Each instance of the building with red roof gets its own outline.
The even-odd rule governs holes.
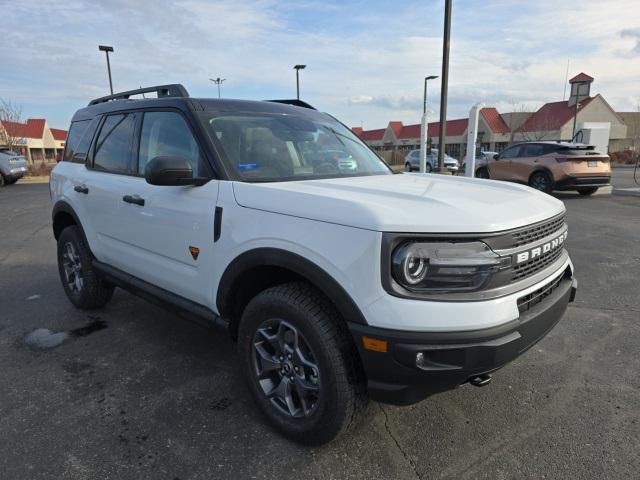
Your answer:
[[[621,150],[627,134],[627,127],[622,118],[610,106],[600,94],[590,96],[590,88],[594,78],[584,73],[580,73],[568,81],[571,87],[569,100],[545,103],[535,112],[513,112],[502,114],[494,107],[485,107],[480,110],[477,142],[482,150],[500,152],[510,144],[518,141],[560,140],[569,141],[573,138],[574,120],[577,126],[585,122],[608,122],[611,127],[609,151]],[[367,130],[360,128],[352,130],[370,146],[379,150],[401,151],[420,148],[421,124],[404,125],[398,121],[391,121],[385,129]],[[447,154],[460,159],[465,156],[468,118],[447,120],[445,150]],[[428,143],[435,147],[439,140],[439,122],[433,122],[428,124]]]
[[[0,147],[10,147],[18,153],[25,156],[29,163],[54,162],[58,155],[62,155],[67,136],[67,131],[48,127],[47,119],[30,119],[23,123],[7,121],[0,121]]]

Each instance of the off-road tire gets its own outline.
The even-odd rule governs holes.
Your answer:
[[[66,294],[73,305],[77,308],[85,310],[97,309],[102,307],[109,302],[112,297],[114,290],[114,286],[100,277],[98,273],[93,267],[92,263],[93,257],[82,236],[77,226],[69,226],[62,231],[59,237],[57,246],[58,268],[61,281]],[[63,262],[63,257],[67,243],[71,244],[77,254],[81,266],[80,273],[82,280],[82,288],[78,291],[73,291],[68,283]]]
[[[551,194],[553,187],[553,180],[548,173],[540,171],[533,173],[530,177],[528,182],[530,187],[548,194]]]
[[[593,194],[597,191],[599,187],[585,187],[583,188],[578,188],[577,190],[579,194],[585,196],[589,196]]]
[[[238,350],[249,389],[256,403],[275,428],[294,441],[308,445],[321,445],[354,428],[365,412],[368,401],[362,369],[356,349],[349,332],[334,306],[315,288],[303,282],[293,282],[266,289],[251,300],[245,308],[239,325]],[[319,392],[316,409],[305,418],[294,418],[275,407],[259,383],[253,353],[256,332],[264,323],[274,319],[281,319],[293,326],[303,335],[309,346],[319,370]]]

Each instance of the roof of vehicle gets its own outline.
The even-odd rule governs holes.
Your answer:
[[[298,100],[251,100],[200,98],[189,97],[185,88],[178,84],[144,88],[123,92],[100,98],[91,101],[88,106],[77,111],[71,121],[90,119],[100,114],[134,109],[168,107],[187,107],[194,111],[200,111],[268,113],[286,113],[314,117],[327,115],[319,112],[305,102]],[[131,99],[130,96],[143,94],[149,92],[157,92],[159,96],[154,98]]]
[[[587,144],[571,142],[555,141],[530,141],[526,142],[519,142],[513,145],[534,144],[546,144],[560,146],[569,148],[573,148],[577,149],[591,147],[591,146]]]

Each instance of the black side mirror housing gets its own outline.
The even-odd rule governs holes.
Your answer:
[[[209,180],[206,178],[194,177],[192,167],[190,162],[184,158],[179,156],[157,156],[147,163],[145,170],[145,179],[150,185],[167,186],[202,185]]]
[[[493,157],[494,160],[499,160],[499,154],[494,154]]]

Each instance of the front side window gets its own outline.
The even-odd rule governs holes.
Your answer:
[[[500,159],[507,158],[513,158],[517,157],[519,152],[521,148],[520,146],[515,146],[507,149],[503,151],[500,155]]]
[[[198,144],[185,120],[179,113],[170,111],[161,112],[148,112],[144,114],[141,133],[138,160],[138,174],[144,175],[147,163],[157,156],[177,156],[188,160],[191,164],[194,176],[204,176],[206,171],[204,167],[201,153]]]
[[[204,114],[204,121],[213,140],[221,146],[232,169],[236,171],[242,180],[251,182],[270,181],[288,181],[302,179],[392,174],[385,163],[348,129],[338,122],[329,118],[310,119],[286,114],[252,114],[212,116]]]
[[[109,115],[103,123],[96,144],[93,165],[93,169],[116,173],[129,173],[130,169],[131,151],[131,144],[135,122],[135,115],[130,113]]]

